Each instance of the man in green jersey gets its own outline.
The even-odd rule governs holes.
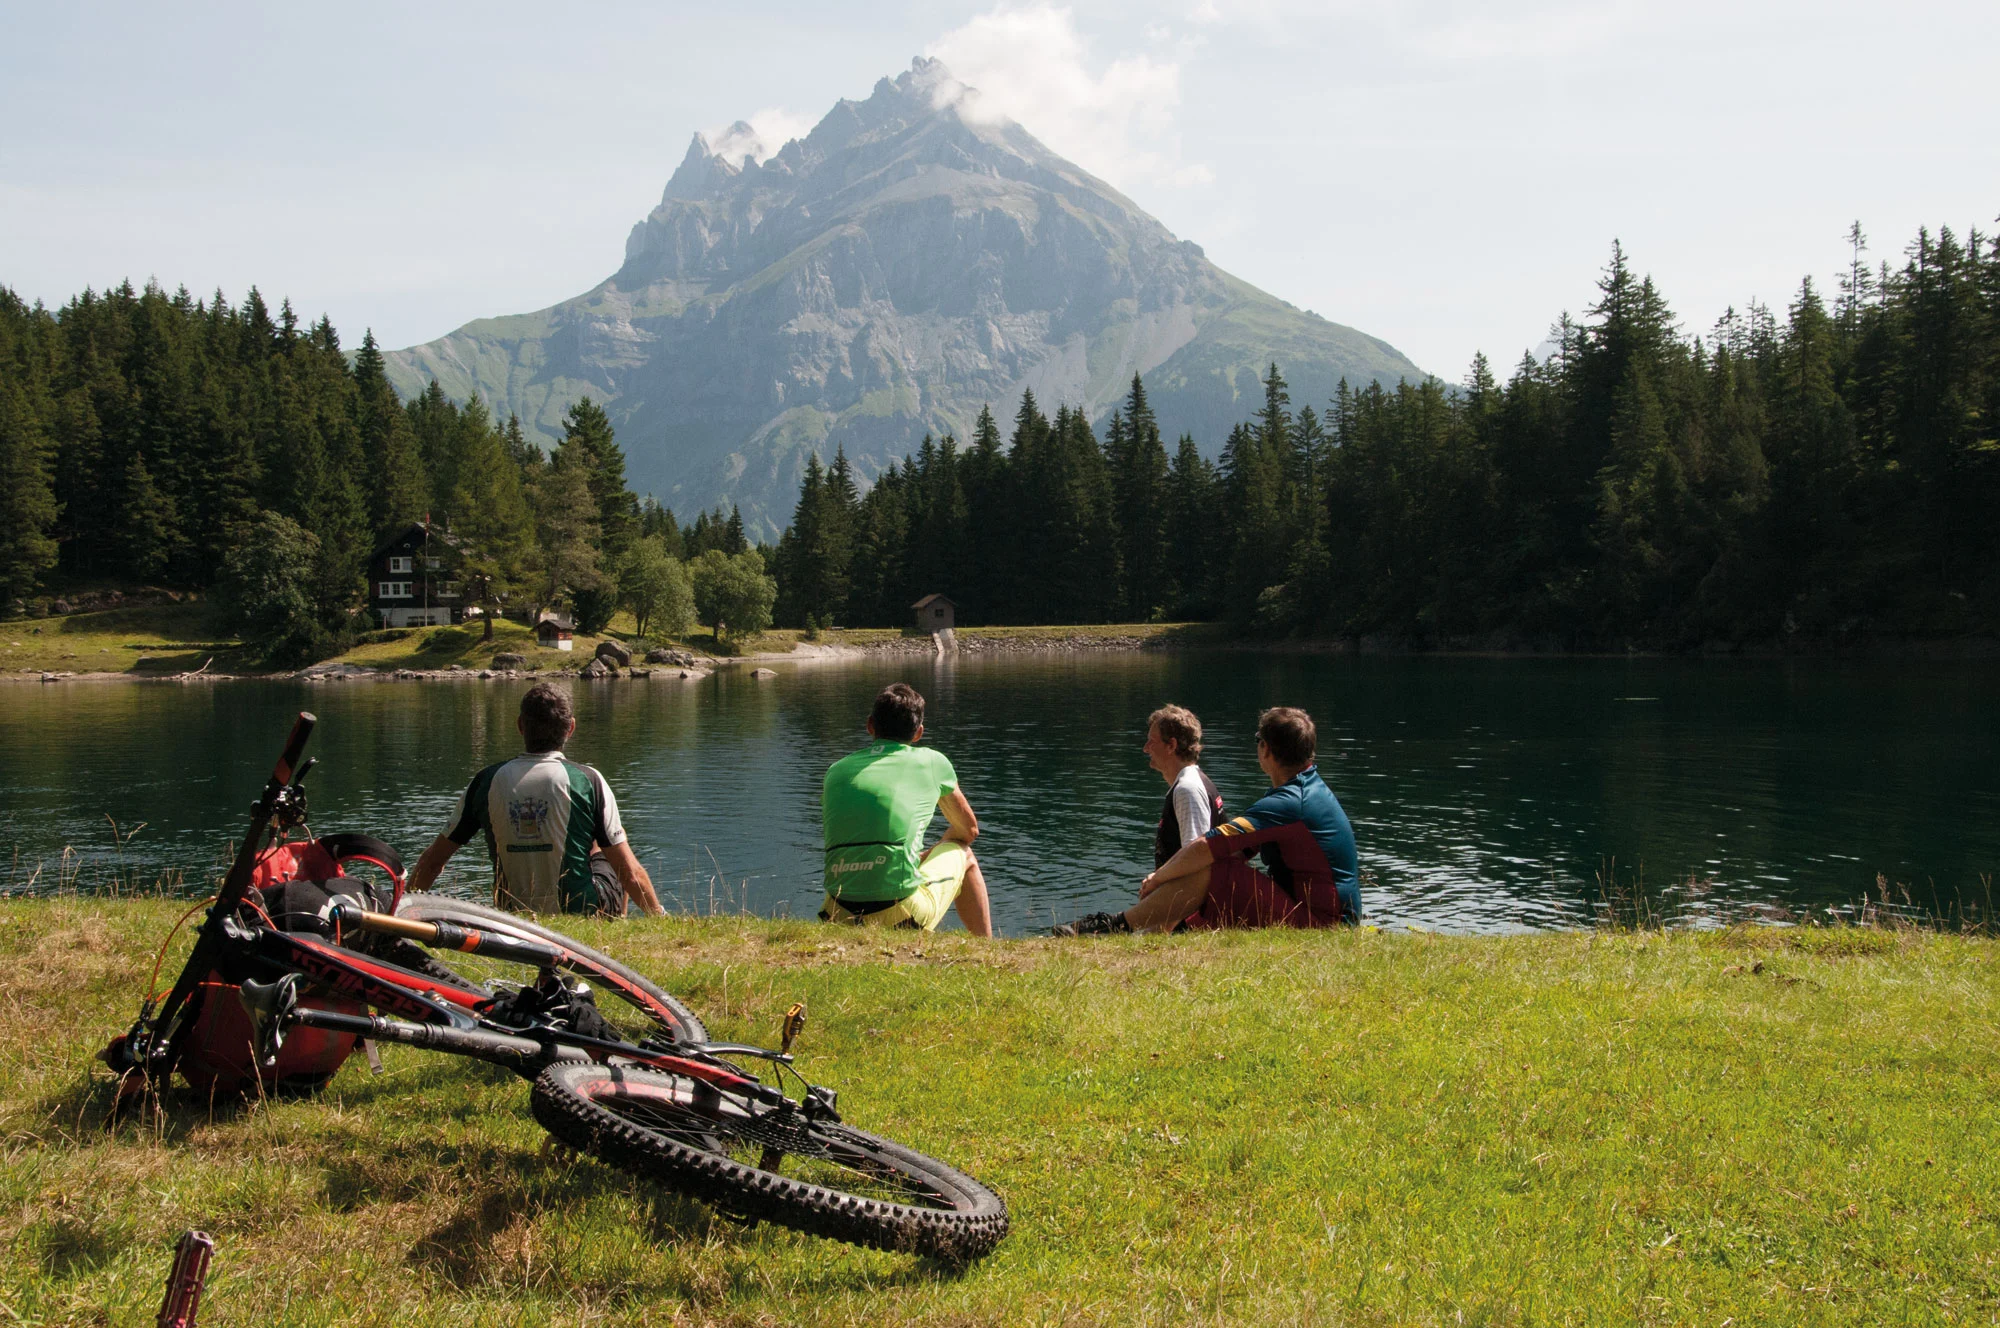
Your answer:
[[[951,762],[939,751],[918,746],[923,736],[924,699],[909,685],[897,682],[876,696],[866,727],[874,743],[832,765],[824,780],[825,901],[819,915],[824,920],[934,931],[953,905],[968,933],[985,938],[992,935],[986,883],[970,847],[978,834],[977,819],[959,787]],[[949,825],[941,840],[925,852],[921,842],[934,812],[941,811]]]
[[[651,915],[664,913],[648,876],[627,841],[616,800],[603,776],[591,766],[568,760],[561,750],[576,728],[569,694],[544,681],[533,686],[523,698],[517,723],[527,754],[480,770],[462,794],[448,827],[424,853],[407,879],[410,891],[427,890],[456,850],[483,833],[495,873],[496,902],[503,909],[541,913],[564,912],[624,916],[630,902]]]

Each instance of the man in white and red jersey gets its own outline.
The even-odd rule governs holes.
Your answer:
[[[623,916],[629,899],[650,915],[664,914],[649,877],[630,847],[609,785],[594,767],[569,760],[561,750],[576,728],[569,695],[544,681],[523,696],[517,725],[527,748],[525,755],[481,769],[465,789],[449,826],[424,853],[409,876],[409,890],[427,890],[455,851],[483,832],[495,873],[496,899],[500,908],[535,913],[556,912]]]

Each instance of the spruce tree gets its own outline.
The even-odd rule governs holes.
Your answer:
[[[1140,376],[1135,373],[1121,415],[1112,417],[1119,426],[1119,443],[1107,446],[1115,500],[1115,517],[1119,539],[1119,561],[1123,579],[1121,615],[1131,621],[1146,621],[1166,605],[1170,597],[1167,557],[1169,537],[1166,508],[1169,464],[1157,421],[1148,402]]]
[[[580,399],[564,417],[564,436],[556,451],[559,460],[566,451],[582,466],[598,511],[600,548],[615,562],[637,534],[637,498],[626,486],[624,455],[616,440],[607,414],[587,396]]]
[[[354,363],[356,425],[361,442],[370,524],[378,541],[421,517],[431,506],[428,482],[410,417],[397,402],[386,373],[386,363],[369,328]]]
[[[33,398],[13,379],[4,341],[0,341],[0,365],[11,372],[0,372],[0,594],[11,600],[34,596],[42,576],[56,564],[57,546],[49,534],[60,512],[54,494],[51,460],[53,446],[34,407]]]

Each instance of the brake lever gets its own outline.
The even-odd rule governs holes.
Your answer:
[[[288,974],[271,982],[260,982],[246,979],[239,987],[239,997],[253,1024],[255,1054],[260,1071],[274,1068],[294,1011],[298,1004],[299,974]]]

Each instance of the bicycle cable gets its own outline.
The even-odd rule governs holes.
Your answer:
[[[174,936],[189,917],[201,908],[212,905],[220,899],[219,894],[196,903],[180,916],[168,930],[156,953],[155,963],[148,981],[148,995],[146,999],[148,1005],[158,1000],[161,995],[157,988],[157,982],[164,960],[164,955]]]

